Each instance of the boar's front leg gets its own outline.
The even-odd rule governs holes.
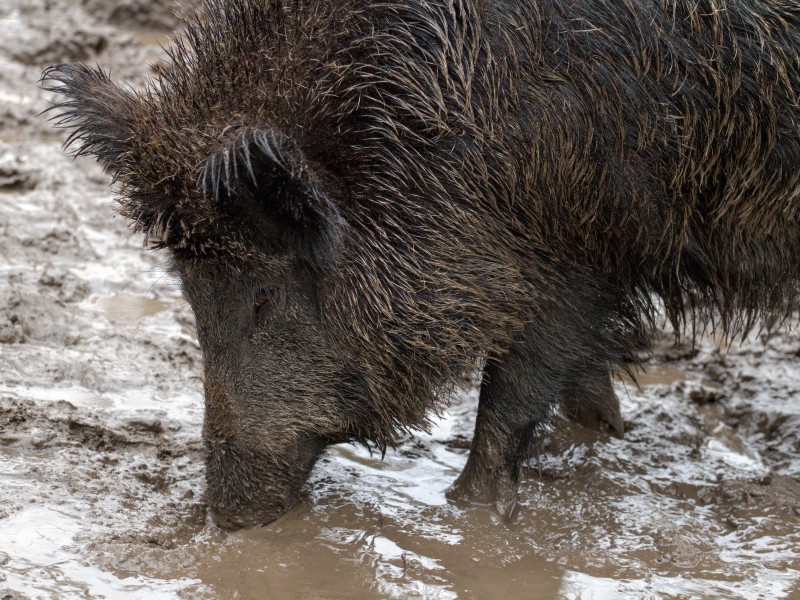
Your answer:
[[[467,500],[483,503],[495,503],[502,514],[510,516],[515,506],[521,463],[528,455],[534,438],[536,425],[546,423],[561,400],[558,389],[542,369],[542,363],[518,346],[501,357],[487,360],[481,384],[477,420],[470,453],[463,471],[447,493],[448,498],[455,500]]]
[[[609,364],[621,359],[612,357],[613,344],[591,323],[557,309],[551,317],[530,325],[508,352],[488,359],[483,373],[475,431],[469,456],[463,471],[447,493],[449,498],[496,504],[502,514],[510,516],[516,504],[516,493],[522,463],[529,455],[537,433],[550,420],[557,409],[562,405],[567,416],[585,426],[596,428],[605,422],[618,436],[622,435],[622,422],[609,374]]]

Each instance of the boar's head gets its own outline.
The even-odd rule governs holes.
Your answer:
[[[335,346],[326,331],[318,295],[323,293],[327,274],[334,269],[345,224],[332,200],[322,191],[301,151],[277,130],[234,127],[226,129],[215,152],[200,166],[198,186],[217,210],[203,216],[213,221],[214,233],[176,232],[186,240],[167,241],[186,296],[195,313],[199,341],[204,354],[206,409],[204,435],[207,457],[208,501],[216,522],[229,527],[268,522],[292,507],[317,457],[327,444],[358,436],[356,420],[364,414],[357,402],[365,397],[357,378],[347,367],[347,356]],[[207,258],[197,244],[212,244]],[[171,233],[154,230],[151,235]]]
[[[61,65],[48,70],[47,77],[62,84],[54,88],[69,98],[60,106],[62,124],[77,126],[69,141],[81,143],[77,153],[94,155],[122,184],[121,212],[145,232],[148,246],[168,248],[171,265],[194,312],[205,365],[206,412],[203,432],[207,467],[207,498],[213,517],[221,525],[231,528],[269,522],[293,506],[316,459],[328,444],[350,439],[383,439],[381,432],[368,431],[376,408],[367,403],[363,380],[352,367],[352,357],[332,343],[319,298],[331,284],[347,225],[323,184],[323,179],[293,140],[274,127],[226,125],[197,145],[188,131],[171,139],[169,152],[157,146],[163,138],[146,126],[159,126],[144,97],[114,85],[102,72],[79,65]]]

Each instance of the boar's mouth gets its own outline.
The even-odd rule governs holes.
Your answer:
[[[294,507],[300,498],[303,485],[324,448],[330,443],[330,439],[317,436],[305,436],[279,457],[239,445],[229,440],[205,440],[207,489],[206,496],[210,516],[219,527],[230,530],[266,525],[277,519]]]

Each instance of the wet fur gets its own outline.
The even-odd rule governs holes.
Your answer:
[[[441,408],[454,387],[470,382],[483,359],[506,381],[492,429],[497,438],[525,436],[565,398],[603,399],[609,373],[635,361],[663,307],[679,332],[709,323],[729,336],[744,333],[757,324],[774,325],[796,308],[800,248],[800,10],[794,2],[597,1],[410,1],[366,3],[349,0],[206,1],[204,16],[190,22],[185,36],[170,49],[172,62],[147,89],[136,92],[117,87],[102,72],[79,65],[58,65],[45,73],[53,88],[68,97],[57,108],[80,154],[96,155],[120,183],[120,210],[157,246],[168,247],[179,262],[206,258],[243,272],[267,256],[289,254],[311,278],[325,337],[358,376],[361,421],[348,434],[383,447],[409,428],[425,427],[429,413]],[[486,448],[517,465],[524,445],[493,441]],[[492,485],[486,470],[469,476],[477,487]]]

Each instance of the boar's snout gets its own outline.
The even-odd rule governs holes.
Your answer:
[[[210,514],[215,523],[222,528],[232,530],[268,524],[277,519],[292,508],[300,498],[302,487],[318,457],[326,445],[323,440],[305,436],[279,454],[265,453],[236,441],[205,439],[207,488],[206,497]]]

